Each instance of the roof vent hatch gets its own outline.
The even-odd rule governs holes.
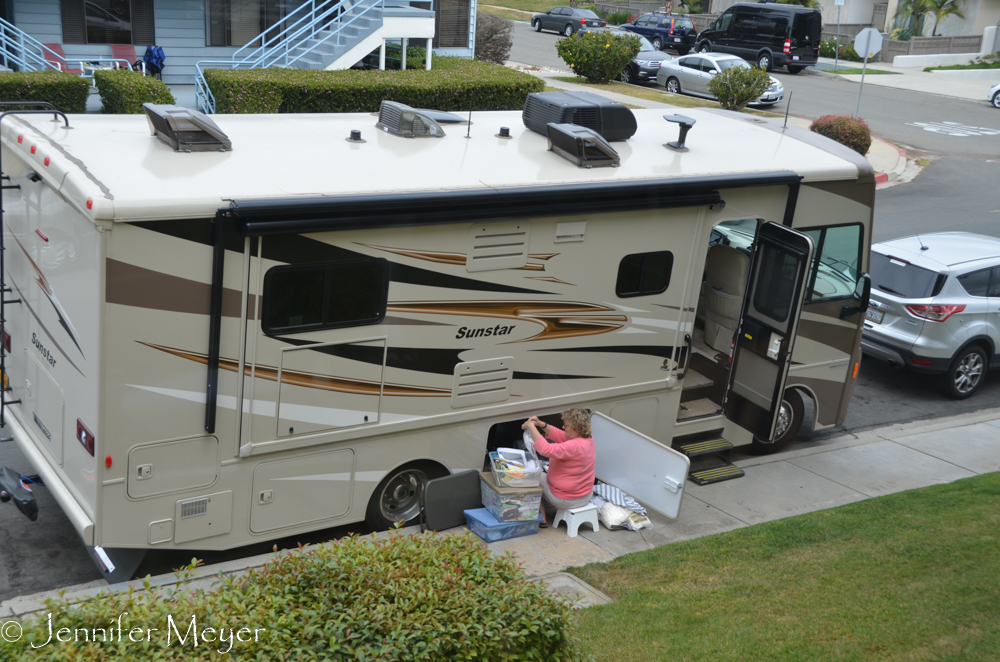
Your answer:
[[[380,107],[379,118],[376,127],[388,133],[408,138],[434,137],[440,138],[445,136],[445,132],[436,119],[426,111],[418,109],[393,101],[383,100]]]
[[[548,123],[547,128],[549,151],[553,151],[579,166],[587,168],[608,166],[617,168],[620,164],[620,156],[601,135],[592,129],[571,124],[564,124]]]
[[[175,105],[144,103],[143,105],[151,133],[163,142],[179,152],[224,151],[232,151],[232,145],[227,135],[206,115],[195,110]]]

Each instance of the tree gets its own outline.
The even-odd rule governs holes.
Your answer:
[[[927,14],[932,12],[931,0],[902,0],[898,6],[894,17],[906,19],[908,22],[912,21],[914,25],[913,33],[917,36],[923,35],[924,19]]]
[[[510,20],[491,14],[480,12],[477,17],[475,44],[475,59],[501,65],[508,59],[513,40],[513,26]]]
[[[779,3],[784,4],[793,4],[802,6],[807,8],[818,9],[822,9],[820,2],[817,0],[775,0]]]
[[[966,18],[963,11],[965,0],[929,0],[930,7],[935,19],[934,25],[932,31],[932,36],[937,36],[937,29],[941,20],[951,15],[954,15],[964,20]]]
[[[636,56],[640,49],[640,39],[634,34],[619,35],[609,32],[582,32],[555,42],[557,53],[570,67],[576,75],[586,78],[589,83],[604,84],[617,77],[625,66]]]
[[[714,75],[708,83],[709,92],[718,99],[723,108],[728,110],[741,111],[745,106],[759,98],[771,84],[771,79],[767,72],[755,66],[732,66]]]

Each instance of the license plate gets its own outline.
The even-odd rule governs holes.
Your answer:
[[[597,25],[596,22],[592,21],[588,23],[589,26],[593,26],[592,27]]]
[[[674,40],[675,43],[679,43],[683,40],[680,38],[675,37]]]
[[[800,59],[800,56],[794,56],[792,57],[793,61],[796,61]]]
[[[881,324],[884,314],[883,312],[878,310],[868,309],[866,312],[866,319],[875,323]]]

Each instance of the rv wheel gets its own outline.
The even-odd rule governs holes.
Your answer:
[[[755,436],[752,441],[749,449],[751,453],[760,455],[774,453],[783,449],[797,437],[802,425],[804,416],[804,407],[801,395],[794,388],[785,391],[779,410],[775,440],[771,442],[765,442],[760,440]]]
[[[428,480],[446,475],[446,471],[436,464],[424,462],[407,465],[396,469],[388,474],[379,484],[372,496],[367,510],[366,524],[376,530],[385,530],[391,528],[397,523],[406,523],[418,516],[424,488]]]

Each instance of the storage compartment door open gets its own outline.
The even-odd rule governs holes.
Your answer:
[[[758,231],[751,260],[749,280],[733,351],[728,385],[723,405],[726,418],[763,440],[773,440],[782,393],[784,389],[802,307],[806,272],[814,252],[813,241],[804,234],[774,223],[764,223]]]
[[[598,479],[621,489],[651,508],[671,518],[677,518],[690,463],[688,457],[606,416],[596,412],[592,415],[591,426],[596,448],[596,475]]]

